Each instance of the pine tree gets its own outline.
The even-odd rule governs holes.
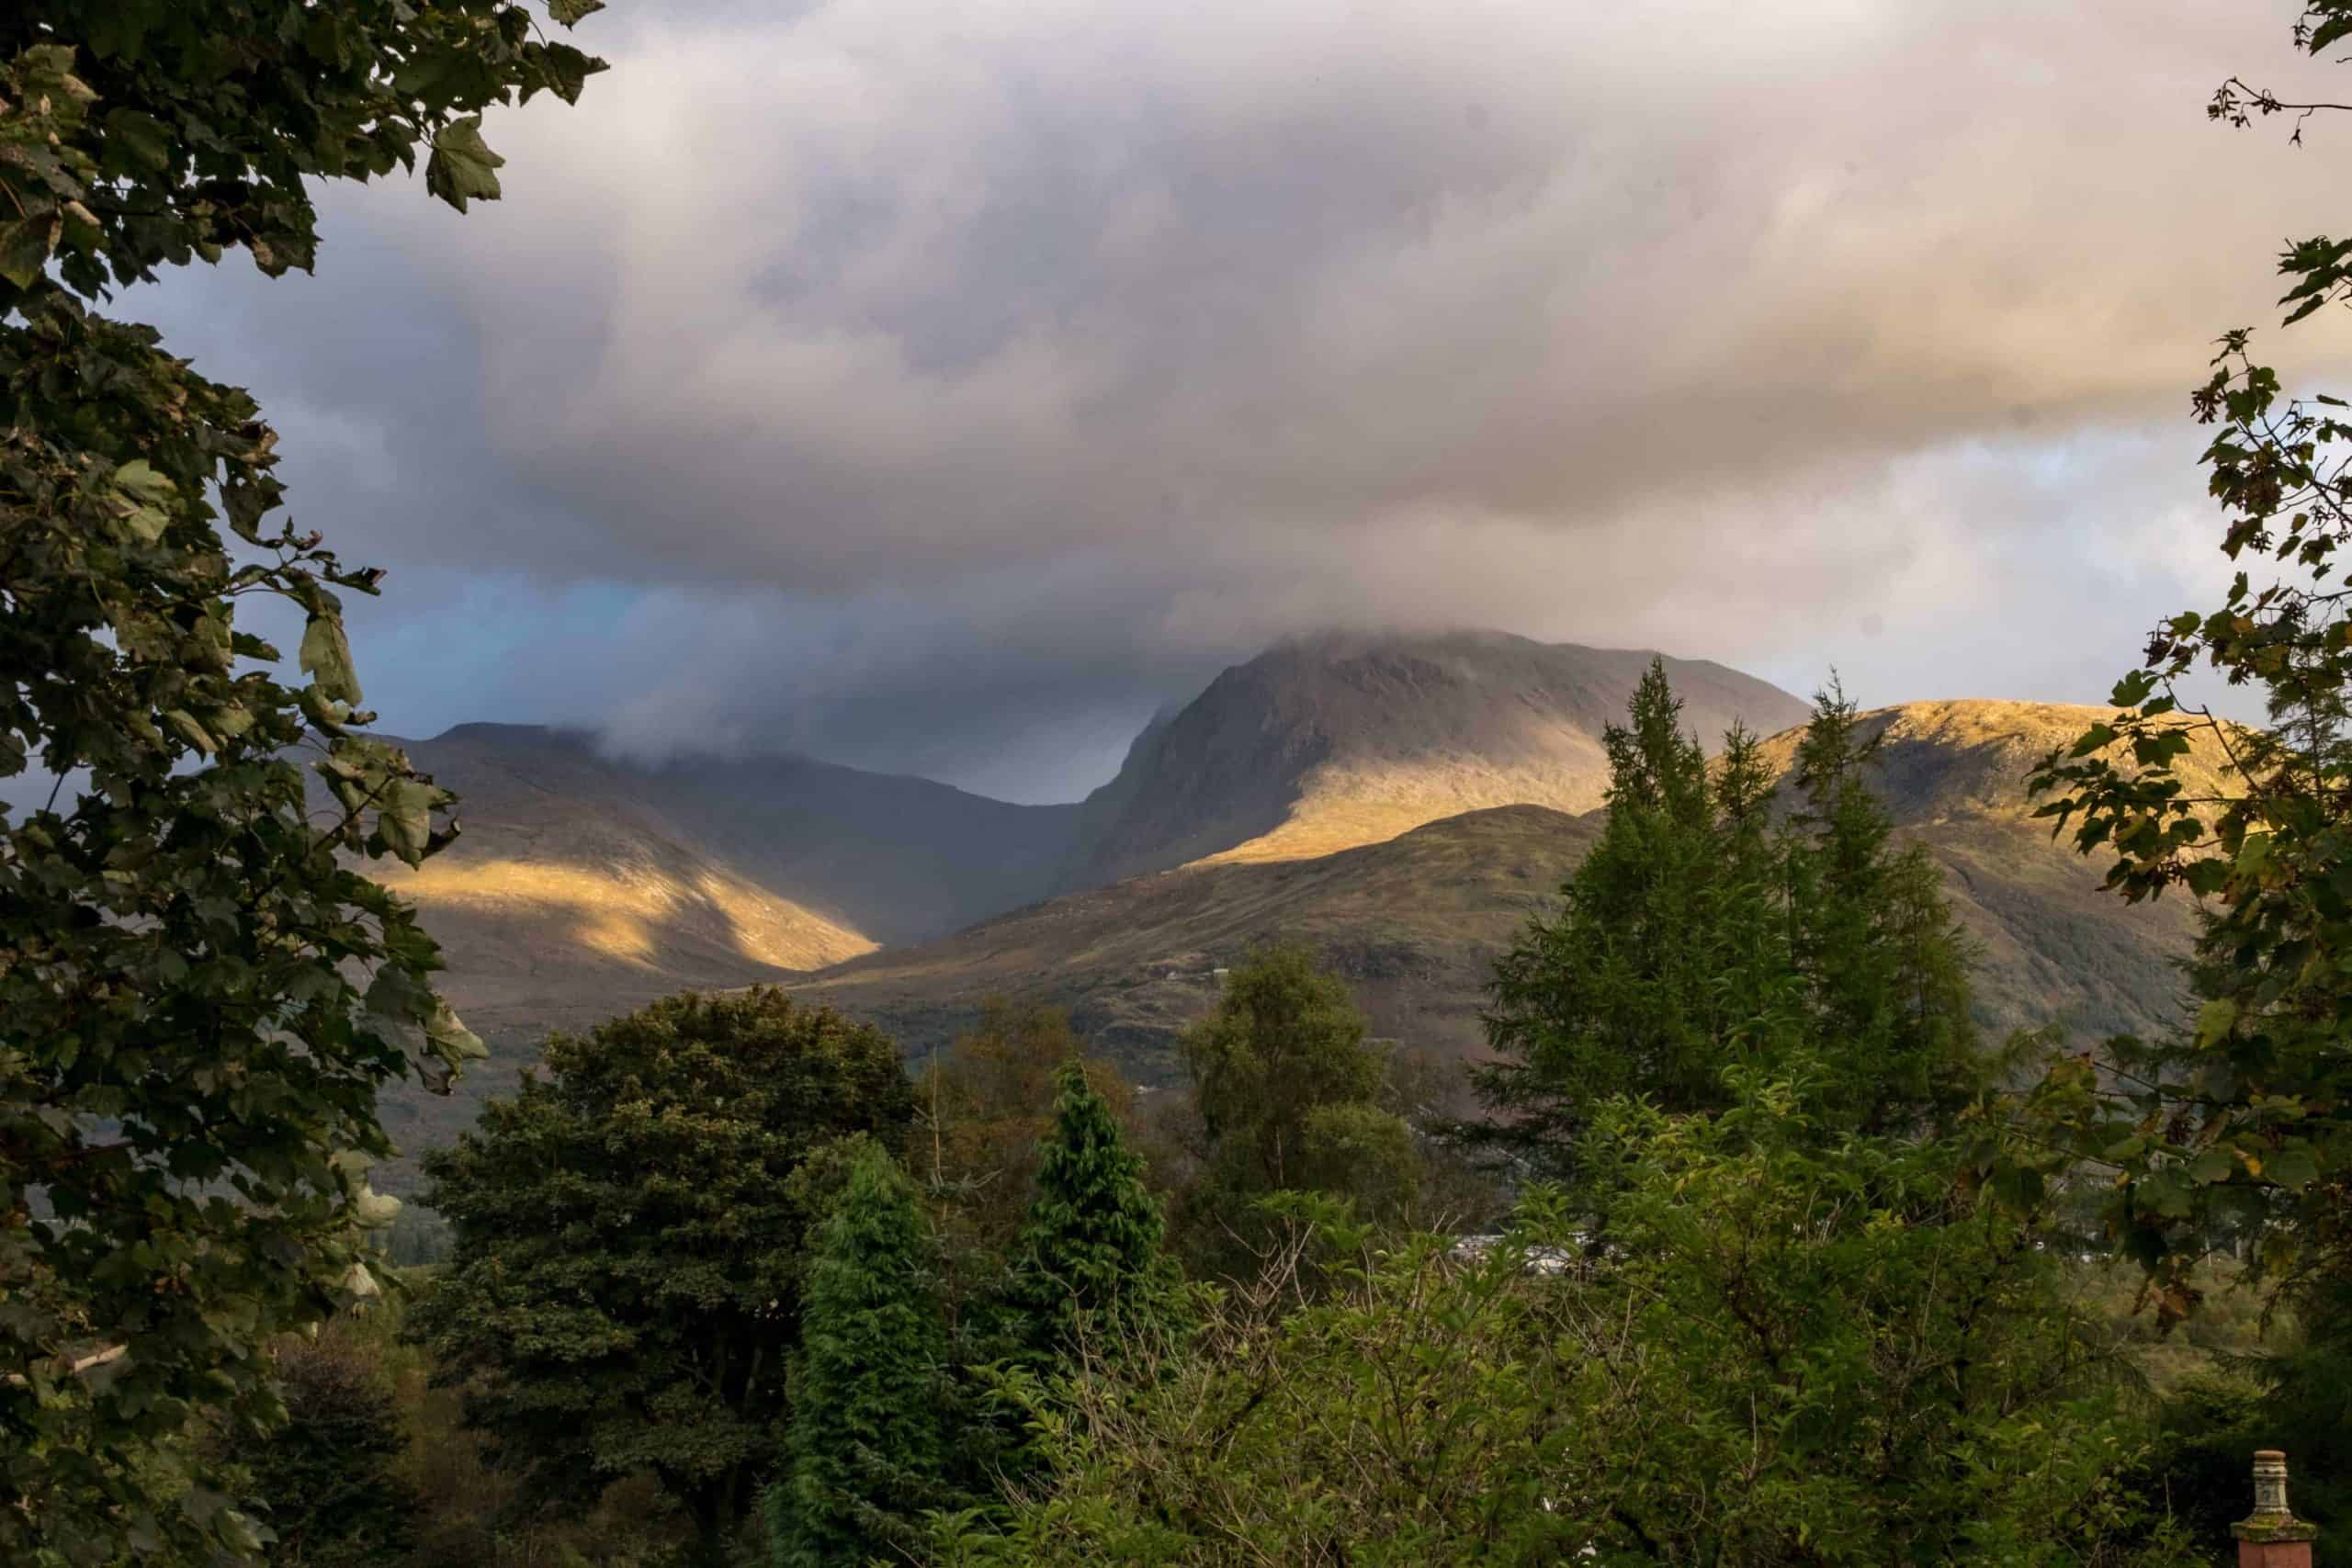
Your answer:
[[[1626,725],[1604,732],[1612,771],[1604,832],[1566,886],[1559,913],[1532,920],[1498,964],[1487,1029],[1495,1058],[1473,1075],[1490,1118],[1470,1133],[1555,1177],[1579,1176],[1579,1144],[1596,1105],[1621,1093],[1645,1099],[1668,1115],[1722,1111],[1732,1101],[1726,1073],[1743,1065],[1788,1073],[1805,1089],[1804,1114],[1823,1136],[1919,1131],[1963,1106],[1984,1079],[1967,974],[1969,949],[1942,893],[1940,871],[1922,849],[1896,845],[1891,815],[1870,785],[1876,742],[1834,681],[1796,747],[1789,783],[1796,801],[1776,829],[1771,769],[1760,743],[1736,726],[1713,765],[1679,725],[1680,704],[1656,663],[1634,693]]]
[[[863,1145],[838,1205],[824,1224],[807,1287],[787,1475],[767,1494],[765,1514],[775,1568],[832,1568],[909,1551],[922,1538],[921,1510],[943,1503],[945,1440],[939,1411],[946,1335],[930,1280],[932,1259],[914,1189],[880,1145]]]
[[[1089,1081],[1082,1064],[1073,1057],[1059,1069],[1054,1124],[1039,1146],[1035,1195],[1028,1211],[1007,1293],[1023,1340],[1033,1352],[1046,1357],[1065,1352],[1087,1321],[1139,1324],[1159,1311],[1170,1280],[1162,1249],[1164,1224],[1160,1207],[1146,1186],[1144,1160],[1125,1144],[1111,1105]]]
[[[1556,1176],[1574,1173],[1576,1143],[1598,1101],[1623,1092],[1645,1097],[1671,1114],[1718,1108],[1726,1101],[1722,1074],[1735,1056],[1787,1024],[1795,1001],[1769,812],[1770,773],[1754,738],[1735,728],[1716,769],[1680,724],[1681,705],[1656,660],[1634,694],[1626,723],[1603,731],[1611,771],[1605,830],[1566,886],[1558,913],[1532,919],[1497,966],[1487,1025],[1494,1060],[1475,1070],[1474,1082],[1492,1117],[1471,1133]]]
[[[1865,736],[1858,709],[1835,680],[1815,696],[1816,711],[1796,750],[1792,781],[1803,801],[1792,818],[1785,848],[1792,959],[1804,985],[1817,1052],[1828,1072],[1824,1109],[1832,1123],[1872,1133],[1907,1130],[1963,1105],[1982,1077],[1967,969],[1971,951],[1942,894],[1940,871],[1921,847],[1896,848],[1891,814],[1868,783],[1880,736]]]

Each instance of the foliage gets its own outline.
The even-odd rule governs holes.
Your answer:
[[[910,1161],[931,1188],[956,1253],[974,1258],[1009,1251],[1020,1233],[1044,1140],[1054,1123],[1061,1064],[1080,1056],[1081,1047],[1061,1010],[1036,1004],[1020,1006],[995,996],[985,999],[977,1029],[957,1039],[948,1058],[929,1063],[916,1081],[917,1122]],[[1123,1130],[1133,1125],[1135,1093],[1109,1062],[1085,1056],[1084,1076]]]
[[[1766,771],[1752,739],[1736,728],[1726,739],[1724,764],[1712,775],[1701,746],[1680,728],[1680,707],[1659,660],[1652,662],[1630,702],[1626,724],[1603,729],[1611,773],[1605,830],[1565,887],[1557,913],[1533,918],[1497,964],[1487,1031],[1494,1060],[1475,1070],[1481,1099],[1495,1115],[1478,1134],[1555,1176],[1574,1173],[1577,1144],[1598,1104],[1617,1092],[1641,1093],[1672,1113],[1722,1104],[1722,1070],[1792,1011],[1784,925],[1773,913],[1778,875],[1768,838]]]
[[[1633,695],[1626,724],[1604,730],[1612,773],[1604,833],[1566,886],[1558,912],[1532,919],[1497,965],[1487,1027],[1495,1059],[1474,1073],[1490,1118],[1474,1135],[1555,1177],[1583,1175],[1582,1139],[1599,1105],[1619,1092],[1641,1096],[1669,1115],[1720,1110],[1728,1104],[1726,1066],[1777,1064],[1803,1051],[1823,1068],[1804,1079],[1822,1099],[1810,1110],[1825,1131],[1889,1132],[1951,1118],[1982,1078],[1965,969],[1967,951],[1925,852],[1894,847],[1889,814],[1866,784],[1874,749],[1852,704],[1834,685],[1817,697],[1815,716],[1794,754],[1793,800],[1777,829],[1768,767],[1754,739],[1735,727],[1714,765],[1679,725],[1680,704],[1656,661]]]
[[[1042,1357],[1063,1355],[1073,1348],[1084,1325],[1124,1323],[1138,1327],[1159,1310],[1173,1284],[1161,1246],[1165,1227],[1159,1205],[1145,1186],[1143,1159],[1127,1146],[1110,1102],[1092,1086],[1083,1066],[1073,1057],[1057,1073],[1054,1123],[1040,1146],[1034,1196],[1027,1211],[1006,1297],[1028,1348]]]
[[[617,1478],[650,1470],[694,1518],[707,1560],[748,1505],[755,1477],[785,1446],[787,1359],[798,1338],[810,1232],[830,1201],[838,1141],[861,1133],[899,1147],[913,1112],[910,1086],[888,1037],[765,987],[741,994],[673,997],[578,1037],[553,1036],[545,1049],[548,1077],[526,1077],[514,1099],[487,1105],[479,1130],[425,1158],[429,1201],[454,1228],[455,1253],[415,1310],[413,1326],[447,1382],[466,1382],[468,1420],[489,1436],[491,1461],[522,1474],[522,1501],[584,1504]]]
[[[289,1416],[287,1425],[239,1452],[265,1518],[277,1538],[273,1561],[327,1568],[354,1568],[392,1561],[412,1545],[419,1500],[394,1472],[406,1445],[393,1391],[381,1368],[363,1353],[364,1342],[345,1334],[325,1334],[316,1339],[292,1337],[275,1348],[276,1370]]]
[[[945,1442],[939,1413],[947,1340],[931,1276],[932,1250],[912,1186],[878,1145],[862,1139],[845,1188],[822,1228],[807,1281],[787,1473],[767,1495],[766,1510],[775,1568],[823,1568],[900,1554],[922,1538],[917,1509],[943,1502]]]
[[[1643,1551],[1682,1561],[1705,1549],[1731,1561],[1950,1561],[2016,1563],[2130,1560],[2146,1530],[2121,1483],[2138,1456],[2139,1428],[2120,1397],[2123,1375],[2094,1324],[2077,1309],[2041,1212],[2008,1206],[1978,1182],[1973,1139],[1843,1132],[1816,1119],[1837,1099],[1805,1078],[1836,1070],[1800,1056],[1781,1065],[1792,1076],[1734,1075],[1735,1103],[1719,1116],[1675,1118],[1621,1101],[1602,1116],[1600,1139],[1617,1169],[1605,1226],[1615,1244],[1602,1300],[1623,1299],[1628,1355],[1653,1382],[1619,1438],[1641,1448],[1657,1472],[1620,1493],[1616,1506]],[[2160,1535],[2152,1560],[2172,1556]]]
[[[514,1475],[484,1463],[482,1436],[464,1427],[460,1391],[433,1385],[432,1364],[421,1348],[403,1340],[407,1314],[418,1292],[391,1289],[366,1312],[340,1315],[298,1344],[328,1349],[390,1392],[401,1448],[389,1465],[392,1481],[413,1502],[413,1544],[407,1551],[369,1560],[381,1568],[577,1568],[588,1562],[605,1568],[674,1568],[692,1535],[682,1512],[648,1474],[616,1481],[594,1504],[539,1510],[520,1504]]]
[[[940,1561],[1134,1563],[1958,1562],[2001,1564],[2183,1562],[2165,1532],[2137,1514],[2124,1482],[2140,1451],[2096,1333],[2067,1306],[2057,1258],[2040,1242],[2036,1221],[1973,1187],[1956,1143],[1824,1132],[1807,1117],[1813,1090],[1748,1076],[1736,1079],[1721,1114],[1674,1116],[1621,1100],[1597,1108],[1595,1157],[1611,1161],[1610,1249],[1584,1257],[1556,1196],[1537,1190],[1503,1244],[1474,1254],[1434,1235],[1381,1243],[1316,1200],[1292,1207],[1340,1252],[1336,1290],[1301,1292],[1309,1247],[1295,1233],[1266,1274],[1210,1300],[1190,1346],[1091,1358],[1059,1390],[1035,1389],[1032,1406],[1057,1472],[999,1529],[967,1514],[938,1521]]]
[[[1806,988],[1808,1035],[1824,1059],[1828,1096],[1822,1108],[1832,1124],[1876,1134],[1951,1120],[1983,1081],[1967,968],[1970,952],[1942,894],[1942,873],[1922,846],[1894,847],[1891,816],[1868,784],[1878,738],[1864,736],[1856,708],[1835,681],[1815,698],[1815,711],[1796,750],[1792,778],[1799,800],[1781,848],[1793,968]]]
[[[390,746],[368,738],[337,591],[375,592],[380,573],[353,569],[280,518],[274,435],[251,398],[168,355],[153,331],[101,313],[108,289],[241,247],[270,276],[314,260],[314,180],[383,175],[427,151],[426,188],[458,207],[499,194],[481,111],[546,89],[572,99],[596,64],[504,0],[21,0],[0,12],[0,779],[43,769],[58,781],[42,808],[0,816],[0,1558],[88,1563],[166,1543],[248,1556],[259,1542],[214,1478],[184,1475],[177,1436],[200,1411],[247,1427],[277,1415],[263,1345],[371,1288],[356,1230],[389,1217],[358,1174],[385,1147],[377,1092],[411,1069],[439,1083],[481,1047],[429,990],[436,953],[406,908],[337,858],[340,851],[418,860],[445,840],[447,798]],[[303,616],[297,683],[280,680],[281,654],[236,620],[238,600],[285,604]],[[293,748],[311,743],[336,810],[313,823]],[[567,26],[596,7],[588,0],[554,0],[551,14]]]
[[[2341,398],[2285,399],[2277,372],[2255,360],[2248,329],[2226,333],[2193,407],[2215,433],[2203,456],[2227,558],[2276,562],[2278,578],[2261,586],[2241,569],[2220,606],[2167,619],[2110,694],[2118,712],[2042,762],[2032,779],[2046,815],[2086,854],[2112,855],[2106,885],[2133,902],[2179,888],[2200,901],[2202,927],[2190,973],[2201,1009],[2177,1038],[2112,1042],[2099,1058],[2064,1066],[2043,1085],[2039,1106],[2072,1147],[2114,1171],[2109,1223],[2123,1248],[2156,1275],[2165,1313],[2177,1318],[2196,1304],[2188,1272],[2218,1232],[2240,1239],[2256,1272],[2283,1289],[2352,1271],[2352,1061],[2340,1043],[2352,1021],[2352,757],[2346,690],[2352,670],[2352,599],[2342,552],[2352,536],[2352,484]],[[2279,260],[2290,324],[2328,305],[2350,302],[2352,243],[2318,237],[2292,243]],[[2179,683],[2200,664],[2264,695],[2266,723],[2241,727],[2184,702]],[[2178,767],[2194,729],[2211,733],[2230,757],[2222,788],[2208,795],[2190,787]],[[2331,107],[2283,103],[2233,78],[2211,106],[2215,118],[2244,126],[2253,115]],[[2345,35],[2352,12],[2341,0],[2307,6],[2294,30],[2298,47],[2317,54]]]
[[[1356,1199],[1374,1218],[1397,1215],[1396,1197],[1418,1185],[1418,1157],[1409,1130],[1391,1107],[1386,1063],[1366,1042],[1366,1023],[1342,980],[1317,968],[1312,953],[1298,945],[1278,944],[1258,950],[1228,974],[1216,1010],[1186,1031],[1181,1044],[1193,1085],[1205,1159],[1186,1210],[1187,1249],[1205,1271],[1240,1270],[1260,1231],[1253,1200],[1274,1191],[1317,1188]]]

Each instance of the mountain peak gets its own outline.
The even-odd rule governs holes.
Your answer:
[[[1487,807],[1531,803],[1577,812],[1600,806],[1607,777],[1600,731],[1621,715],[1653,652],[1545,643],[1491,630],[1406,633],[1325,632],[1289,637],[1222,673],[1189,705],[1140,736],[1119,776],[1085,803],[1075,881],[1102,881],[1204,859],[1293,859],[1383,840],[1432,820]],[[1709,661],[1666,660],[1690,728],[1711,743],[1736,719],[1767,734],[1804,719],[1808,705],[1770,684]]]

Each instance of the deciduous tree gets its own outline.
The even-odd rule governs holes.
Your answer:
[[[342,857],[390,853],[414,863],[447,837],[448,797],[391,746],[368,737],[339,598],[379,582],[283,518],[274,433],[246,392],[207,379],[149,329],[107,313],[110,290],[241,250],[268,276],[313,265],[317,181],[380,177],[424,163],[424,189],[458,209],[500,194],[482,111],[546,92],[571,100],[598,64],[504,0],[18,0],[0,10],[0,777],[38,806],[0,815],[0,1559],[94,1562],[166,1542],[242,1555],[257,1542],[221,1489],[176,1461],[192,1412],[250,1426],[276,1413],[263,1344],[371,1288],[356,1232],[389,1217],[358,1173],[388,1146],[376,1110],[379,1089],[413,1071],[437,1084],[481,1048],[429,988],[437,954],[407,909]],[[303,626],[292,669],[238,611],[274,601]],[[297,749],[311,749],[334,809],[311,814]],[[596,0],[549,0],[553,22],[577,23]]]
[[[2200,1008],[2173,1038],[2112,1041],[2093,1058],[2065,1063],[2044,1083],[2039,1103],[2075,1153],[2106,1167],[2109,1224],[2120,1246],[2153,1271],[2168,1317],[2194,1308],[2193,1267],[2218,1233],[2241,1238],[2257,1275],[2273,1290],[2314,1290],[2314,1301],[2340,1300],[2327,1281],[2352,1280],[2352,582],[2345,572],[2352,532],[2352,431],[2342,398],[2322,393],[2290,400],[2276,371],[2256,360],[2250,329],[2225,333],[2193,408],[2215,432],[2203,455],[2223,555],[2240,565],[2219,605],[2166,619],[2109,695],[2118,712],[2042,762],[2032,782],[2055,829],[2108,863],[2107,886],[2131,902],[2171,893],[2199,898],[2202,922],[2190,975]],[[2288,323],[2352,302],[2352,241],[2320,236],[2291,243],[2279,259]],[[2236,725],[2186,699],[2182,682],[2201,666],[2263,696],[2264,722]],[[2341,105],[2290,103],[2232,77],[2209,106],[2215,118],[2242,126],[2272,114],[2309,115]],[[2294,24],[2296,47],[2320,56],[2352,34],[2352,0],[2316,0]],[[2211,735],[2230,761],[2218,783],[2184,769],[2194,729]]]
[[[918,1124],[910,1153],[910,1169],[931,1189],[958,1253],[973,1258],[1004,1255],[1014,1243],[1030,1202],[1041,1150],[1055,1122],[1061,1068],[1073,1058],[1080,1061],[1088,1082],[1123,1129],[1132,1125],[1135,1093],[1110,1062],[1086,1055],[1061,1010],[992,997],[984,1000],[977,1027],[956,1040],[947,1056],[929,1062],[916,1082]]]
[[[1181,1043],[1193,1083],[1204,1154],[1202,1173],[1185,1200],[1186,1249],[1200,1267],[1211,1270],[1246,1269],[1252,1239],[1262,1228],[1251,1209],[1257,1197],[1282,1190],[1316,1189],[1355,1199],[1371,1217],[1395,1219],[1402,1211],[1397,1200],[1418,1185],[1419,1160],[1409,1128],[1389,1105],[1388,1064],[1366,1040],[1367,1025],[1342,980],[1318,967],[1311,952],[1297,944],[1279,943],[1261,949],[1229,972],[1216,1010],[1187,1031]]]
[[[876,1031],[758,987],[743,994],[670,998],[579,1037],[555,1035],[546,1046],[547,1077],[527,1076],[514,1098],[488,1104],[478,1129],[425,1158],[429,1201],[452,1225],[455,1251],[414,1311],[412,1328],[436,1357],[439,1379],[467,1388],[467,1420],[488,1434],[493,1462],[522,1472],[527,1500],[582,1504],[618,1477],[649,1471],[686,1506],[709,1562],[751,1502],[755,1480],[786,1447],[789,1362],[800,1337],[811,1235],[847,1174],[840,1140],[864,1134],[885,1150],[902,1146],[914,1105],[894,1043]]]

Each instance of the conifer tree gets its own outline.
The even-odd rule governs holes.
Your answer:
[[[1603,730],[1611,768],[1607,826],[1566,887],[1557,914],[1533,919],[1498,964],[1487,1025],[1494,1060],[1473,1074],[1480,1096],[1495,1117],[1471,1132],[1483,1143],[1508,1149],[1555,1175],[1570,1174],[1575,1143],[1597,1102],[1619,1093],[1640,1094],[1671,1114],[1716,1108],[1726,1099],[1721,1076],[1731,1056],[1791,1022],[1796,1000],[1787,948],[1787,928],[1777,910],[1781,878],[1767,812],[1770,776],[1755,739],[1736,727],[1713,773],[1699,742],[1680,727],[1681,706],[1659,661],[1654,661],[1632,697],[1626,724]]]
[[[1916,1132],[1962,1106],[1983,1079],[1967,975],[1968,948],[1942,893],[1940,871],[1921,849],[1898,847],[1890,813],[1870,785],[1875,748],[1854,705],[1833,682],[1794,750],[1787,818],[1774,828],[1772,769],[1760,743],[1736,726],[1713,765],[1679,724],[1680,705],[1656,662],[1634,695],[1626,725],[1605,731],[1612,774],[1604,833],[1564,889],[1560,912],[1533,920],[1498,964],[1487,1027],[1495,1058],[1473,1075],[1491,1118],[1471,1134],[1555,1176],[1578,1176],[1578,1144],[1597,1104],[1621,1094],[1642,1098],[1668,1115],[1724,1110],[1731,1101],[1726,1073],[1744,1065],[1786,1074],[1804,1086],[1806,1120],[1823,1135]]]
[[[765,1512],[775,1568],[830,1568],[901,1555],[922,1539],[921,1509],[941,1504],[945,1457],[940,1399],[946,1336],[930,1279],[932,1259],[914,1189],[881,1145],[868,1141],[860,1147],[840,1202],[825,1223],[808,1281],[787,1475],[767,1494]]]
[[[1881,736],[1865,736],[1857,707],[1835,680],[1815,697],[1815,713],[1796,750],[1792,781],[1801,799],[1787,833],[1787,892],[1793,964],[1804,985],[1817,1051],[1827,1071],[1824,1111],[1829,1122],[1872,1133],[1905,1130],[1964,1104],[1981,1077],[1967,967],[1970,951],[1942,894],[1940,872],[1921,847],[1896,848],[1891,815],[1868,781]]]
[[[1008,1294],[1028,1348],[1048,1356],[1067,1348],[1082,1321],[1091,1317],[1133,1322],[1156,1311],[1170,1280],[1161,1247],[1165,1224],[1160,1207],[1146,1185],[1143,1157],[1125,1144],[1112,1107],[1089,1080],[1081,1063],[1072,1057],[1059,1069],[1054,1124],[1039,1146],[1035,1195],[1028,1210]]]

